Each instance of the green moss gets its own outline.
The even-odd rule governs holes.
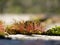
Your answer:
[[[60,35],[60,26],[56,26],[55,28],[50,29],[45,33],[48,35]]]

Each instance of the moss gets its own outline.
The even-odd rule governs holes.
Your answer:
[[[46,35],[60,35],[60,26],[56,26],[55,28],[49,29],[46,33]]]

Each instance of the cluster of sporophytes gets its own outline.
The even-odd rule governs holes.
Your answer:
[[[4,34],[4,36],[6,31],[8,35],[9,34],[23,34],[27,35],[36,34],[41,34],[44,30],[42,25],[41,24],[40,20],[38,19],[39,20],[34,20],[22,21],[18,21],[20,22],[15,21],[14,23],[10,25],[6,25],[6,27],[3,22],[4,21],[0,21],[0,30],[1,34],[0,35]]]
[[[56,26],[53,28],[52,26],[52,29],[50,29],[45,32],[43,31],[45,31],[43,26],[42,26],[40,21],[38,20],[34,20],[36,21],[27,21],[23,22],[25,21],[20,22],[19,20],[19,22],[15,22],[11,25],[9,25],[6,27],[5,28],[2,21],[0,21],[0,35],[5,35],[5,31],[6,32],[9,34],[25,34],[26,35],[37,34],[44,35],[42,34],[47,35],[60,35],[60,26]]]
[[[44,30],[43,29],[40,23],[41,22],[37,22],[33,21],[35,22],[31,21],[28,21],[24,22],[20,22],[16,23],[16,22],[11,25],[7,26],[6,28],[6,32],[10,34],[25,34],[29,35],[34,34],[42,34],[40,33]]]

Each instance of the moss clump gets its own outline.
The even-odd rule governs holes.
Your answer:
[[[60,37],[60,26],[56,26],[55,28],[50,29],[45,33],[48,35],[59,35]]]

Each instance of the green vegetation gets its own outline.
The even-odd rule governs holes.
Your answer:
[[[0,13],[60,13],[60,6],[59,3],[60,5],[60,0],[0,0]]]
[[[45,34],[48,35],[60,35],[60,26],[56,26],[56,27],[48,30]]]

